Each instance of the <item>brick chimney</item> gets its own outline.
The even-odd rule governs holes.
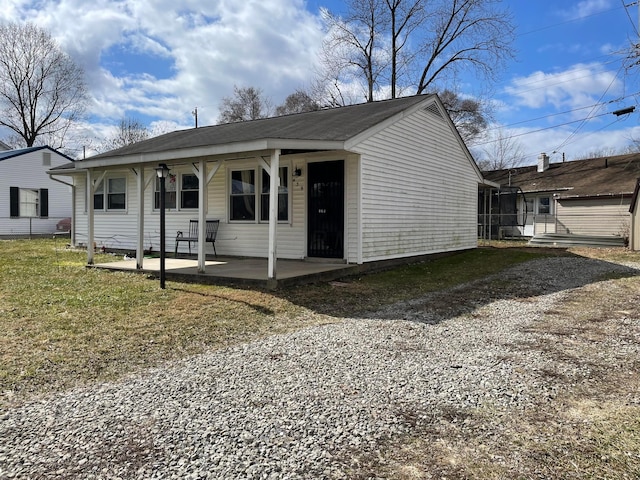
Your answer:
[[[549,157],[543,151],[538,157],[538,163],[537,172],[542,172],[546,171],[549,167]]]

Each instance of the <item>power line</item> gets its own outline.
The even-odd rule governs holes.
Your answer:
[[[536,87],[526,90],[518,90],[517,93],[525,93],[536,90],[542,88],[546,88],[552,86],[577,80],[577,79],[586,78],[593,74],[589,74],[583,76],[570,78],[566,80],[559,81],[554,83],[546,83],[540,87]],[[519,86],[525,86],[545,82],[548,78],[547,79],[533,80],[522,84]],[[604,66],[620,61],[619,59],[615,59],[608,62],[599,63],[598,65]],[[587,67],[583,68],[570,71],[568,72],[572,73],[583,71],[589,71],[591,70]],[[557,74],[550,74],[553,75],[566,75],[567,72],[562,72]],[[608,56],[617,52],[612,52],[611,54],[605,55]],[[603,56],[595,58],[600,58]]]
[[[596,16],[603,14],[608,13],[624,8],[626,9],[626,5],[623,4],[623,6],[597,12],[568,20],[554,24],[541,27],[537,29],[521,33],[517,35],[518,37],[528,35],[542,31],[559,26],[561,26],[579,21]]]
[[[539,132],[564,126],[582,122],[607,115],[611,112],[606,112],[604,113],[590,116],[583,119],[574,120],[551,126],[537,129],[525,132],[514,134],[503,138],[504,140],[514,138]],[[492,143],[498,140],[488,140],[488,141],[477,143],[472,146],[475,147]],[[565,141],[562,146],[569,142]],[[559,147],[553,150],[559,150]]]
[[[486,131],[490,131],[497,130],[502,128],[506,128],[534,121],[547,119],[556,116],[562,115],[579,111],[594,107],[598,107],[603,106],[621,101],[627,98],[637,96],[635,95],[640,95],[640,91],[604,102],[594,104],[560,112],[554,113],[530,119],[520,121],[505,125],[502,125],[498,127],[490,128],[486,129]]]
[[[631,24],[634,29],[634,31],[637,31],[636,25],[635,25],[633,20],[628,10],[629,5],[630,6],[637,5],[638,3],[639,2],[634,2],[628,5],[625,4],[624,0],[621,0],[621,2],[629,20]]]
[[[587,120],[591,118],[591,114],[587,118],[583,119],[582,123],[571,133],[563,143],[553,150],[559,150],[567,144],[570,140],[572,138],[577,134],[579,130],[583,127]],[[608,86],[599,99],[598,103],[600,103],[611,87],[615,81],[622,70],[622,65]],[[591,112],[595,112],[595,106],[591,111]]]

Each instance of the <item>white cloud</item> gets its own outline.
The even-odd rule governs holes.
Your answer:
[[[551,73],[537,71],[527,76],[517,77],[505,88],[505,92],[514,98],[517,106],[539,109],[552,106],[555,110],[570,110],[584,107],[598,103],[603,95],[614,96],[622,91],[623,85],[614,72],[606,70],[599,64],[577,64],[564,71]],[[584,115],[584,112],[577,112],[576,116]]]
[[[192,109],[198,105],[202,124],[215,122],[221,98],[232,94],[234,85],[259,87],[277,104],[297,88],[308,84],[323,34],[319,18],[306,11],[304,0],[223,0],[203,2],[199,0],[53,0],[29,1],[9,0],[9,7],[3,9],[2,18],[17,21],[31,21],[49,30],[67,52],[85,69],[93,101],[91,113],[98,118],[117,120],[126,112],[182,124],[191,120]],[[105,65],[103,61],[107,52],[112,61],[120,53],[129,55],[127,65]],[[157,67],[151,74],[149,65]],[[137,66],[136,60],[145,63]]]
[[[582,0],[569,9],[560,11],[560,16],[568,20],[580,19],[586,17],[611,9],[613,6],[613,0]]]

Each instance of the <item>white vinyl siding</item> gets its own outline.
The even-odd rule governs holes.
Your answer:
[[[446,121],[424,110],[419,110],[369,138],[354,148],[361,154],[363,239],[363,261],[369,261],[473,248],[477,246],[477,173]]]
[[[236,168],[232,162],[230,167],[221,166],[208,185],[207,218],[221,220],[216,243],[216,249],[219,255],[258,257],[266,257],[268,253],[268,223],[229,223],[228,215],[227,168]],[[97,248],[104,246],[110,249],[132,250],[136,249],[137,233],[137,178],[132,172],[127,172],[127,212],[96,212],[94,219],[94,238]],[[277,227],[278,241],[278,258],[300,259],[304,257],[304,210],[306,189],[301,188],[304,183],[304,177],[297,177],[292,183],[292,190],[290,194],[292,220],[287,223],[279,223]],[[155,195],[155,178],[145,192],[144,249],[158,252],[160,240],[159,231],[159,212],[153,208]],[[165,240],[167,251],[173,251],[176,231],[188,229],[189,220],[198,218],[198,210],[166,211],[166,236]],[[83,195],[76,195],[77,212],[81,212],[77,217],[76,243],[87,245],[87,218]],[[189,167],[170,167],[175,175],[191,172]],[[86,180],[85,176],[78,176],[79,191],[84,191]],[[151,176],[155,177],[155,171],[149,167],[145,172],[145,180]],[[213,254],[212,244],[206,244],[206,254]],[[181,244],[179,251],[185,253],[189,250],[186,245]],[[211,163],[207,169],[214,168]],[[257,170],[257,163],[252,164]]]
[[[557,202],[557,233],[568,233],[586,235],[600,235],[607,236],[612,235],[625,236],[629,234],[630,222],[630,216],[629,209],[631,196],[624,197],[589,199],[562,199]]]

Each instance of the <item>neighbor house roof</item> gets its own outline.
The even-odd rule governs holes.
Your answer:
[[[75,161],[67,156],[48,146],[38,146],[36,147],[31,147],[19,149],[12,150],[0,151],[0,161],[5,160],[22,155],[41,150],[46,149],[59,155],[65,158],[71,162]]]
[[[524,193],[547,192],[557,192],[560,198],[609,196],[622,194],[629,195],[633,194],[637,179],[640,175],[640,153],[571,161],[550,164],[548,169],[542,172],[537,171],[538,165],[523,167],[482,172],[485,178],[505,186],[509,185],[520,187]]]

